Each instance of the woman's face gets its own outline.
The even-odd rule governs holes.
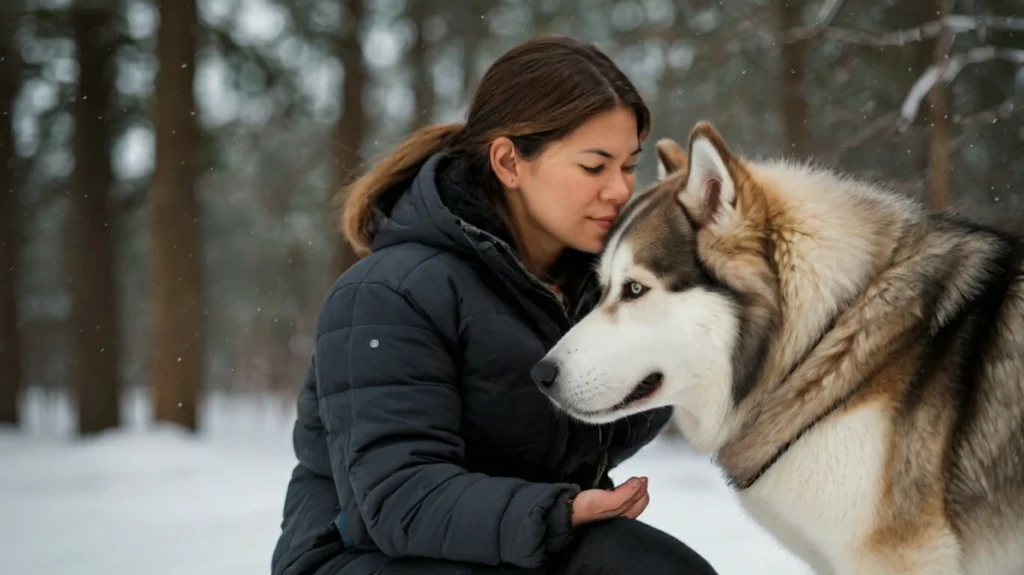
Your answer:
[[[554,257],[567,247],[595,254],[602,249],[608,231],[619,212],[636,188],[635,170],[640,150],[635,113],[629,109],[620,107],[595,116],[566,137],[549,145],[539,156],[531,161],[516,158],[515,180],[509,188],[511,202],[522,227],[524,241],[541,255],[552,252]]]

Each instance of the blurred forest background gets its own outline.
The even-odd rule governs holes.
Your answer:
[[[900,189],[939,208],[952,206],[986,221],[1017,226],[1024,194],[1024,2],[1011,0],[293,0],[0,0],[0,424],[19,424],[28,395],[62,398],[73,406],[74,429],[83,436],[122,425],[125,395],[141,391],[149,400],[154,418],[196,429],[201,405],[208,394],[274,394],[290,409],[312,350],[315,317],[327,289],[351,258],[337,234],[329,199],[344,181],[411,130],[428,122],[461,120],[476,80],[499,53],[536,34],[557,33],[592,41],[611,55],[642,90],[654,113],[654,137],[685,139],[695,120],[711,119],[738,151],[748,154],[808,156],[864,176],[887,179]],[[639,168],[641,186],[654,179],[653,153],[647,151]]]

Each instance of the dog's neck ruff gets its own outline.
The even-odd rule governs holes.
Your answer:
[[[887,358],[903,352],[919,333],[934,334],[950,325],[983,295],[981,286],[965,292],[956,278],[989,276],[1007,282],[1018,273],[1024,256],[1024,246],[1015,241],[966,239],[953,250],[941,242],[928,242],[926,237],[915,242],[899,243],[900,248],[858,298],[839,312],[832,327],[824,331],[808,353],[778,385],[769,384],[766,394],[757,399],[753,413],[746,411],[739,429],[716,454],[719,466],[725,471],[729,485],[740,490],[749,488],[769,470],[791,446],[818,423],[850,403],[886,366]],[[924,278],[936,264],[957,271],[957,275],[948,279],[944,289],[913,293],[908,298],[905,278]],[[899,377],[914,377],[912,371],[919,368],[919,362],[904,367],[910,372]],[[945,313],[935,314],[934,309],[945,309]],[[965,257],[967,249],[975,250]]]
[[[790,439],[778,447],[771,457],[766,460],[753,474],[745,477],[736,477],[726,469],[726,481],[729,486],[738,491],[743,491],[751,487],[772,468],[777,461],[802,437],[818,423],[842,407],[860,390],[862,386],[857,386],[846,396],[837,401],[802,428]]]
[[[866,384],[870,370],[850,369],[850,359],[860,351],[870,358],[863,368],[879,360],[878,352],[885,348],[884,344],[868,344],[869,352],[856,345],[849,347],[852,340],[846,339],[838,359],[827,360],[829,348],[836,348],[838,333],[856,323],[847,316],[850,310],[845,307],[833,309],[817,336],[791,365],[786,373],[774,383],[767,382],[767,394],[745,399],[754,403],[753,413],[740,404],[741,421],[737,430],[716,453],[717,463],[724,473],[727,485],[738,491],[749,489],[779,461],[795,443],[820,422],[847,404]],[[806,405],[818,407],[798,413],[791,412],[793,402],[799,400]],[[863,300],[851,304],[852,309],[866,305]],[[773,260],[775,247],[772,243],[768,257]],[[767,375],[756,370],[754,377],[760,379]],[[887,267],[891,266],[895,253],[890,253]],[[822,386],[825,379],[831,379],[832,385]],[[772,231],[766,230],[766,236],[772,236]]]

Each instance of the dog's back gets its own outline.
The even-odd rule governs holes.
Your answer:
[[[862,392],[888,394],[891,407],[892,439],[873,544],[892,552],[909,543],[900,538],[933,537],[943,545],[954,545],[944,530],[952,531],[964,574],[1024,573],[1024,374],[1024,284],[1022,280],[1022,245],[1019,238],[945,214],[930,214],[905,230],[888,272],[924,316],[894,345],[890,366],[907,366],[901,377],[888,377],[884,371],[876,375]]]
[[[915,458],[914,448],[943,438],[944,511],[961,542],[966,573],[1024,573],[1024,286],[1022,264],[1024,249],[1019,238],[937,216],[935,227],[962,238],[946,260],[950,300],[937,302],[935,332],[927,340],[922,371],[908,387],[902,418],[916,430],[906,438],[908,464]],[[902,506],[913,505],[912,473],[893,473],[904,485]]]

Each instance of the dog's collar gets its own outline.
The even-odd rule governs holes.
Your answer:
[[[800,438],[818,423],[848,403],[855,394],[861,390],[862,385],[858,385],[846,396],[841,398],[811,421],[793,437],[780,446],[772,456],[753,474],[746,478],[738,478],[728,474],[727,483],[739,492],[748,489],[756,483]]]

